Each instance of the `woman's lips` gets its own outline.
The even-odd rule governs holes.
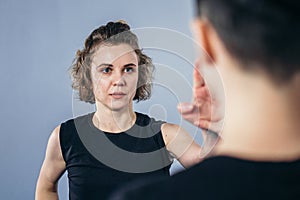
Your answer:
[[[124,97],[126,94],[121,92],[117,92],[109,94],[111,96],[115,99],[119,99]]]

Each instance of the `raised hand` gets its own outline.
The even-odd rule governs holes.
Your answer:
[[[202,77],[199,70],[200,68],[200,63],[198,60],[195,64],[193,76],[193,98],[191,103],[184,102],[178,104],[178,110],[185,120],[186,120],[198,127],[203,129],[207,129],[216,132],[220,132],[220,124],[222,120],[223,116],[219,110],[220,109],[220,102],[218,102],[214,96],[210,94],[209,88],[207,84],[204,80],[203,75]]]
[[[216,95],[216,93],[210,93],[209,89],[219,91],[223,91],[223,87],[220,86],[220,84],[215,84],[217,80],[222,81],[219,79],[215,79],[219,73],[207,73],[210,82],[205,82],[204,78],[201,75],[199,70],[201,66],[199,60],[195,64],[193,75],[193,98],[191,103],[186,103],[188,102],[178,104],[178,111],[182,114],[183,118],[196,126],[202,129],[202,133],[204,142],[202,146],[201,157],[205,157],[213,154],[213,149],[216,143],[219,142],[219,137],[223,122],[224,113],[221,104],[224,99],[220,98],[218,102],[216,97],[225,96],[223,95]],[[208,83],[210,83],[210,88]]]

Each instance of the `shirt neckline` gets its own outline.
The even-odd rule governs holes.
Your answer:
[[[88,121],[89,125],[93,131],[111,135],[119,135],[126,132],[131,131],[136,125],[140,119],[140,114],[136,112],[135,111],[136,117],[134,124],[128,129],[121,132],[117,132],[115,133],[103,131],[100,129],[99,129],[94,125],[93,120],[92,120],[95,113],[96,112],[93,112],[88,115]]]

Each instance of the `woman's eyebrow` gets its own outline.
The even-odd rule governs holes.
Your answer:
[[[132,63],[127,63],[129,64],[124,65],[124,67],[136,67],[136,64]]]
[[[111,64],[105,63],[103,63],[99,65],[98,64],[97,68],[102,67],[113,67],[113,65]]]
[[[97,68],[104,67],[113,67],[113,65],[111,64],[105,63],[103,63],[99,65],[98,64]],[[126,64],[122,67],[136,67],[136,64],[132,63],[127,63],[129,64]]]

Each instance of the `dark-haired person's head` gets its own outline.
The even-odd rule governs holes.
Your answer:
[[[199,127],[217,132],[220,138],[206,158],[195,166],[166,180],[142,184],[133,184],[116,194],[113,199],[203,199],[274,199],[300,199],[299,186],[300,148],[299,144],[300,114],[300,67],[299,16],[298,12],[300,3],[294,0],[196,0],[197,17],[193,22],[193,31],[200,48],[199,58],[195,64],[193,77],[194,81],[192,103],[187,103],[179,109],[183,117]],[[202,148],[203,152],[207,144],[215,140],[214,135],[207,131]],[[209,117],[203,117],[207,112]]]
[[[300,50],[300,18],[299,14],[300,6],[300,2],[293,0],[196,0],[196,7],[197,19],[206,19],[214,29],[218,36],[221,40],[229,54],[238,61],[243,69],[249,71],[264,71],[275,83],[283,83],[290,80],[294,75],[299,73],[300,58],[299,54]]]

